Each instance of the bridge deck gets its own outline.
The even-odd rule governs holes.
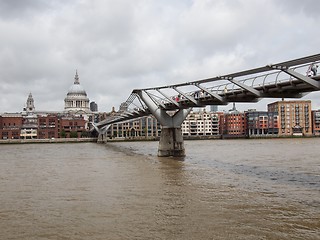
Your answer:
[[[165,86],[134,90],[123,105],[127,110],[119,112],[96,124],[96,128],[100,129],[107,125],[125,121],[149,115],[150,111],[140,96],[141,92],[147,94],[152,101],[161,109],[168,111],[196,107],[201,107],[209,105],[225,105],[231,102],[256,102],[263,98],[299,98],[303,96],[307,93],[320,90],[320,75],[310,76],[311,70],[311,66],[320,64],[320,54],[315,55],[309,56],[276,64],[272,64],[262,67],[230,74],[184,83]]]

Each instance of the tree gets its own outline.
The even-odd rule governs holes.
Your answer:
[[[70,138],[78,138],[78,133],[75,131],[71,131],[70,134]]]
[[[82,137],[84,138],[89,137],[89,132],[85,131],[84,130],[81,134],[81,138]]]
[[[62,138],[66,138],[66,133],[64,129],[62,129],[62,131],[60,133],[60,137]]]

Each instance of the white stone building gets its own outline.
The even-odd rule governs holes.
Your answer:
[[[75,75],[74,82],[74,83],[69,89],[67,96],[64,100],[65,104],[64,110],[66,113],[75,114],[87,114],[91,113],[89,102],[89,99],[85,90],[80,84],[78,75],[77,70]]]

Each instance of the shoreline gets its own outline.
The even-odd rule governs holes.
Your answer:
[[[79,143],[92,142],[97,143],[98,138],[57,138],[53,139],[12,139],[0,140],[0,144],[27,144],[48,143]],[[320,137],[320,136],[257,136],[253,137],[241,136],[232,137],[228,136],[229,137],[223,136],[224,137],[218,136],[183,136],[184,141],[201,140],[222,140],[243,139],[241,140],[250,139],[286,139],[309,138],[316,138]],[[151,137],[147,138],[141,137],[134,137],[130,138],[113,138],[107,139],[106,143],[109,142],[124,142],[145,141],[159,141],[160,137]]]
[[[319,138],[320,136],[310,135],[312,136],[250,136],[252,137],[244,136],[229,136],[231,135],[222,136],[218,135],[220,136],[183,136],[183,140],[187,141],[198,140],[233,140],[240,139],[244,140],[257,139],[285,139],[310,138]],[[159,141],[160,137],[151,137],[147,138],[143,137],[132,137],[130,138],[109,138],[105,141],[108,142],[124,142],[143,141]]]
[[[53,139],[12,139],[0,140],[0,144],[22,144],[41,143],[76,143],[93,142],[97,142],[97,138],[57,138]]]

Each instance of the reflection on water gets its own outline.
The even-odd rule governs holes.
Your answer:
[[[0,161],[0,239],[320,239],[320,164],[317,147],[320,143],[320,139],[274,139],[270,140],[235,140],[185,141],[187,156],[183,159],[157,158],[157,142],[131,142],[109,143],[102,145],[91,143],[63,144],[1,145]]]

